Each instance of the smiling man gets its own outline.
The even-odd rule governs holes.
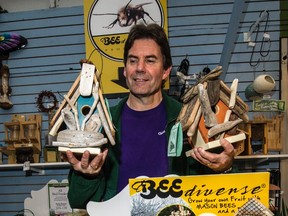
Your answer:
[[[89,160],[90,153],[85,151],[80,161],[75,157],[71,151],[67,151],[67,158],[72,167],[69,177],[69,189],[68,196],[70,204],[72,208],[85,208],[88,201],[103,201],[111,198],[123,189],[128,183],[128,179],[140,176],[157,177],[161,177],[169,174],[184,175],[195,175],[217,173],[227,170],[231,167],[234,155],[234,146],[225,140],[220,141],[224,150],[219,154],[207,152],[200,148],[195,149],[191,157],[186,158],[185,153],[189,148],[189,145],[184,145],[182,154],[178,157],[167,157],[168,146],[168,142],[171,130],[176,121],[182,106],[179,102],[167,95],[163,90],[164,83],[169,77],[172,66],[172,61],[168,39],[163,29],[158,24],[139,24],[132,27],[125,44],[124,51],[124,73],[130,92],[128,97],[122,99],[116,106],[111,108],[112,121],[116,129],[116,145],[107,145],[100,154]],[[206,167],[207,161],[213,162],[213,168]]]
[[[132,109],[141,111],[154,108],[154,107],[158,106],[162,99],[162,95],[161,91],[162,87],[162,82],[166,80],[170,73],[172,65],[166,68],[163,67],[163,59],[160,48],[154,40],[150,39],[138,39],[134,41],[133,45],[129,51],[124,71],[124,75],[126,78],[126,82],[128,87],[130,91],[130,96],[127,101],[128,105]]]

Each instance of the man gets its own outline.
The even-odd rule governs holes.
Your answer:
[[[181,104],[177,101],[166,95],[162,89],[164,81],[169,78],[169,75],[172,68],[172,62],[168,40],[164,30],[156,24],[152,24],[146,25],[140,24],[133,27],[130,32],[124,47],[124,75],[130,91],[128,97],[123,99],[119,104],[111,109],[112,120],[116,128],[116,146],[109,145],[98,155],[93,160],[89,160],[90,155],[88,151],[84,152],[80,161],[74,157],[73,152],[67,151],[67,158],[72,167],[69,177],[69,189],[68,196],[70,204],[72,208],[86,208],[86,204],[90,201],[101,201],[109,199],[114,196],[124,188],[128,183],[128,178],[134,178],[138,176],[160,177],[168,174],[187,175],[196,175],[214,173],[221,173],[231,168],[234,155],[234,149],[232,145],[225,140],[220,141],[224,151],[219,154],[209,153],[200,148],[195,148],[190,157],[186,157],[185,152],[189,149],[189,145],[184,145],[182,153],[180,157],[167,157],[167,147],[171,129],[174,124],[181,109]]]

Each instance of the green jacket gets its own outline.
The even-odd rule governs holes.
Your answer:
[[[72,208],[78,208],[85,209],[88,202],[91,201],[100,201],[107,200],[116,195],[117,189],[119,166],[120,145],[121,135],[118,131],[121,131],[121,114],[123,106],[127,102],[127,97],[119,102],[116,106],[110,109],[113,123],[116,129],[116,146],[106,145],[109,149],[107,158],[100,174],[95,178],[90,178],[84,177],[81,173],[71,170],[68,177],[69,183],[68,199]],[[196,175],[212,173],[214,172],[198,162],[191,157],[186,157],[185,152],[191,149],[190,145],[184,142],[182,153],[180,157],[169,157],[169,174],[184,175]],[[165,103],[167,116],[167,123],[166,130],[167,140],[169,140],[170,132],[173,125],[174,125],[182,107],[181,103],[163,93],[163,98]]]

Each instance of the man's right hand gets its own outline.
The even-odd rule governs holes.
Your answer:
[[[81,159],[79,161],[72,152],[68,150],[66,153],[67,159],[69,163],[70,163],[74,170],[83,173],[84,175],[91,176],[97,176],[101,170],[102,167],[105,161],[108,151],[108,149],[105,149],[104,151],[97,155],[90,161],[90,153],[89,151],[85,151],[82,155]]]

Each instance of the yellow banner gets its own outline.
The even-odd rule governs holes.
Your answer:
[[[85,42],[86,48],[86,58],[93,62],[101,74],[101,87],[104,94],[112,94],[129,92],[128,91],[123,73],[123,57],[124,45],[131,27],[137,23],[156,23],[163,27],[168,35],[167,14],[167,5],[166,0],[150,0],[149,2],[142,0],[94,0],[84,0],[84,5]],[[168,88],[168,83],[164,88]]]
[[[270,176],[268,172],[258,172],[260,173],[226,174],[195,176],[175,177],[151,178],[142,178],[130,179],[129,183],[131,203],[131,215],[137,215],[137,212],[146,212],[141,215],[155,215],[159,216],[170,215],[174,212],[183,213],[177,215],[204,215],[229,216],[235,215],[239,208],[249,201],[252,198],[256,198],[263,207],[269,208],[269,178]],[[261,212],[264,212],[262,208]]]

